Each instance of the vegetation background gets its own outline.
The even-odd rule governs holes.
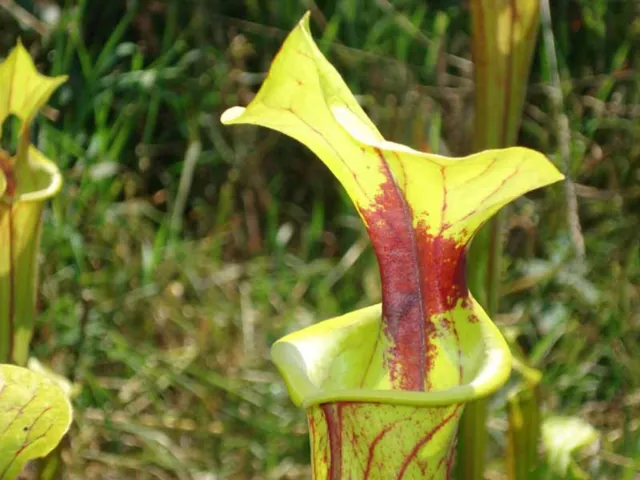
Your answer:
[[[290,404],[283,384],[268,358],[268,346],[288,331],[380,300],[377,266],[360,220],[336,181],[307,150],[283,136],[255,128],[221,128],[218,115],[228,106],[249,103],[285,35],[308,9],[317,40],[388,138],[424,149],[462,155],[470,151],[473,88],[468,8],[464,0],[0,0],[0,49],[7,53],[20,36],[44,73],[71,75],[38,125],[37,144],[63,168],[66,185],[45,214],[38,327],[33,347],[36,358],[77,382],[76,417],[65,457],[70,478],[309,479],[306,425],[303,413]],[[499,326],[545,374],[542,387],[547,407],[557,413],[582,416],[602,433],[596,448],[586,452],[581,465],[595,478],[636,479],[640,466],[640,22],[639,0],[552,0],[551,6],[565,111],[554,112],[549,67],[539,38],[519,143],[544,151],[575,183],[578,223],[568,221],[566,191],[560,184],[522,198],[509,209]],[[487,478],[501,478],[505,431],[504,394],[494,397],[489,428],[492,460]],[[558,134],[556,116],[568,116],[570,138]],[[558,152],[566,146],[570,160],[562,163]],[[582,238],[585,258],[573,254]]]

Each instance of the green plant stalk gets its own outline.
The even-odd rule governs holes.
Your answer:
[[[490,148],[499,148],[515,145],[522,114],[530,66],[536,40],[539,22],[538,2],[534,0],[511,0],[500,2],[492,0],[471,0],[472,29],[472,54],[474,62],[474,79],[476,87],[475,104],[475,147],[478,151]],[[504,226],[504,212],[499,212],[478,234],[473,242],[470,254],[470,270],[476,273],[470,278],[470,289],[492,318],[497,314],[500,284],[502,245]],[[468,406],[461,420],[459,432],[458,458],[465,460],[458,463],[457,478],[467,480],[483,479],[486,451],[486,437],[487,399],[481,399],[479,404]]]
[[[463,479],[470,478],[477,478],[477,472],[484,472],[485,456],[486,449],[485,442],[479,440],[485,437],[487,412],[488,405],[486,400],[480,399],[467,404],[461,418],[458,433],[456,473],[456,478]]]
[[[176,236],[180,234],[182,229],[182,221],[192,183],[196,168],[202,149],[202,144],[199,136],[197,127],[189,124],[190,140],[184,159],[178,188],[170,219],[170,227],[172,235]]]
[[[538,465],[538,444],[541,428],[540,391],[538,386],[524,382],[510,393],[507,404],[508,423],[506,464],[507,476],[510,480],[526,480],[532,478]]]
[[[479,228],[502,206],[525,192],[562,179],[561,175],[542,154],[523,148],[489,150],[457,159],[421,152],[384,139],[357,102],[340,76],[321,54],[309,32],[307,14],[283,44],[261,88],[248,107],[232,107],[221,116],[224,124],[255,124],[275,129],[304,143],[329,167],[349,194],[365,224],[380,266],[382,303],[322,322],[287,336],[274,344],[271,356],[285,380],[294,403],[306,409],[311,437],[313,470],[315,479],[368,478],[450,478],[458,420],[465,404],[494,392],[508,377],[511,365],[509,349],[494,324],[468,291],[466,276],[466,256],[469,243]]]
[[[506,448],[506,470],[507,478],[511,480],[527,480],[535,478],[539,474],[538,447],[542,424],[540,383],[542,376],[542,372],[526,364],[522,357],[522,353],[516,344],[513,348],[517,351],[513,355],[513,370],[519,374],[519,382],[507,393],[507,412],[508,424]]]
[[[61,441],[58,446],[39,462],[37,466],[37,476],[38,480],[56,480],[62,478],[63,467],[62,458],[62,452],[65,447],[65,442]],[[63,439],[68,440],[68,437],[63,437]]]
[[[473,242],[470,254],[469,270],[475,274],[470,277],[469,287],[480,303],[485,306],[488,314],[492,319],[497,314],[500,280],[502,245],[502,234],[504,222],[504,212],[498,212],[492,220],[480,230]],[[486,424],[488,413],[488,399],[484,398],[469,403],[466,407],[461,419],[458,434],[458,458],[462,459],[456,464],[456,478],[461,479],[480,479],[484,478],[486,452]]]

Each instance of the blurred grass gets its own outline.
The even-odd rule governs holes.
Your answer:
[[[47,1],[0,1],[0,44],[6,52],[20,35],[47,74],[69,73],[70,81],[57,95],[48,119],[40,121],[36,142],[65,171],[66,185],[45,215],[38,332],[33,354],[80,384],[75,423],[66,460],[70,478],[289,479],[309,478],[305,416],[291,406],[282,383],[268,359],[268,346],[280,336],[306,324],[380,300],[377,267],[358,217],[330,174],[307,150],[279,135],[252,128],[222,129],[217,118],[224,108],[251,100],[283,38],[308,8],[318,41],[388,138],[430,150],[463,154],[471,150],[471,73],[468,12],[463,2],[406,0],[268,1],[89,0]],[[584,262],[574,255],[575,226],[567,223],[565,190],[559,185],[518,200],[509,214],[500,325],[544,374],[542,389],[548,406],[565,415],[579,414],[602,432],[599,448],[581,463],[594,478],[634,479],[640,465],[640,253],[637,226],[640,219],[640,22],[638,1],[559,0],[551,3],[564,112],[554,111],[549,64],[540,38],[519,143],[542,150],[562,167],[556,116],[565,113],[570,126],[568,169],[578,195],[578,214],[586,248]],[[501,456],[505,438],[505,397],[500,395],[493,400],[489,450],[494,460],[487,478],[502,478]]]

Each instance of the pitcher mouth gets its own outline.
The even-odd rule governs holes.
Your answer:
[[[477,355],[478,367],[469,381],[446,389],[425,391],[413,391],[335,386],[330,384],[329,371],[335,368],[335,363],[346,351],[341,349],[340,341],[358,336],[365,342],[363,334],[366,330],[378,330],[382,321],[381,303],[338,317],[324,321],[288,335],[279,340],[272,346],[271,353],[272,359],[284,379],[293,402],[298,406],[305,408],[324,403],[343,401],[379,403],[414,406],[443,406],[468,402],[490,395],[501,387],[508,379],[511,369],[511,354],[506,342],[498,329],[480,307],[478,311],[479,352],[468,353]],[[348,375],[349,365],[343,371]]]
[[[34,146],[29,146],[28,155],[28,164],[29,172],[35,185],[27,191],[20,191],[19,179],[15,178],[16,172],[13,171],[14,176],[13,181],[15,185],[10,195],[0,195],[0,200],[11,203],[20,202],[34,202],[43,201],[54,196],[60,191],[63,182],[61,173],[57,165],[46,157],[38,150]],[[2,177],[7,177],[5,173]]]

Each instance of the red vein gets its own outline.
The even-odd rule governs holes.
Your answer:
[[[13,464],[18,458],[26,448],[32,445],[36,442],[46,437],[49,432],[53,427],[53,424],[50,424],[48,428],[41,434],[37,437],[31,441],[25,440],[18,450],[14,453],[13,457],[4,470],[0,474],[0,478],[4,478],[4,476],[9,470]]]
[[[5,429],[0,436],[0,440],[4,437],[15,422],[24,412],[24,411],[31,403],[33,401],[36,399],[36,395],[34,394],[30,399],[17,410],[15,416],[7,425]]]
[[[446,479],[451,479],[451,468],[452,468],[455,451],[456,438],[454,437],[451,442],[449,447],[449,451],[447,455],[443,455],[440,460],[436,469],[432,474],[429,480],[433,480],[440,469],[444,465],[446,465]]]
[[[456,186],[456,189],[459,189],[469,184],[486,175],[490,169],[494,166],[497,161],[497,159],[495,156],[490,163],[478,174],[466,180],[460,184]]]
[[[33,419],[33,420],[27,431],[26,441],[28,441],[30,435],[33,429],[37,423],[46,413],[52,409],[52,408],[53,407],[49,406],[45,408]]]
[[[377,350],[378,345],[380,341],[380,335],[382,331],[382,322],[378,322],[378,330],[373,348],[362,377],[360,383],[360,388],[362,388],[366,379],[370,369]]]
[[[329,461],[329,480],[342,480],[342,409],[340,403],[336,404],[323,404],[320,406],[324,414],[328,432],[330,456]]]
[[[445,166],[440,166],[440,172],[442,181],[443,199],[441,209],[441,224],[439,234],[440,236],[445,231],[448,226],[445,223],[445,218],[447,207],[447,199],[448,191],[446,181],[446,175]]]
[[[451,446],[451,448],[447,462],[447,469],[446,473],[447,479],[451,477],[451,472],[452,470],[455,451],[455,444]]]
[[[469,218],[469,217],[478,212],[479,207],[486,203],[489,199],[501,190],[507,182],[517,175],[522,165],[523,164],[519,164],[513,172],[502,180],[500,184],[481,201],[477,206],[477,207],[459,219],[454,222],[454,224],[458,224]]]
[[[363,480],[367,480],[369,477],[371,467],[372,467],[375,449],[376,449],[377,445],[384,437],[388,433],[395,427],[399,425],[399,423],[411,420],[417,412],[417,410],[413,410],[415,411],[408,417],[392,423],[388,425],[376,435],[369,446],[369,450],[366,467]]]
[[[443,427],[455,416],[461,405],[456,405],[453,411],[431,430],[420,439],[406,457],[399,471],[397,478],[399,480],[403,478],[409,465],[423,446]]]
[[[403,190],[406,192],[408,188],[408,178],[406,174],[405,165],[404,167],[404,162],[401,161],[397,152],[395,151],[391,151],[395,157],[402,171],[403,181]]]
[[[15,323],[15,298],[15,271],[13,247],[14,243],[13,218],[13,205],[9,203],[8,210],[8,225],[9,245],[8,249],[9,263],[9,291],[8,314],[9,319],[8,326],[8,354],[7,359],[12,362],[13,358]]]
[[[356,184],[361,191],[362,195],[366,197],[368,196],[365,189],[360,182],[355,173],[349,166],[348,164],[342,156],[336,149],[332,143],[328,140],[322,132],[318,130],[310,124],[303,118],[294,111],[292,107],[277,107],[270,106],[268,107],[278,110],[283,110],[289,112],[323,140],[323,142],[332,150],[335,155],[352,175]],[[265,102],[262,103],[268,106]]]
[[[456,325],[452,309],[448,312],[449,318],[449,323],[453,332],[455,339],[457,348],[458,360],[459,379],[459,383],[462,383],[463,375],[463,369],[462,354],[459,334]]]
[[[377,445],[384,437],[395,425],[393,422],[392,424],[388,425],[375,436],[369,448],[369,451],[365,470],[364,475],[364,480],[368,480],[374,456],[374,452]]]

